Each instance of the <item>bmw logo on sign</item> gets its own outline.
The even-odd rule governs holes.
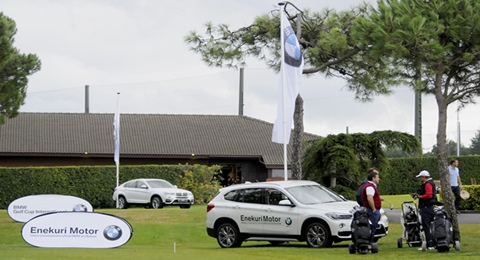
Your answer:
[[[292,223],[292,219],[288,217],[285,219],[286,226],[287,225],[291,225]]]
[[[87,212],[87,207],[85,205],[81,204],[78,204],[74,206],[73,211],[76,212]]]
[[[105,228],[103,233],[105,238],[108,240],[112,240],[111,241],[119,239],[122,235],[122,231],[121,228],[115,225],[112,225]]]

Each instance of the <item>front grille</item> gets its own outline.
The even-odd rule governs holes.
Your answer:
[[[183,193],[181,192],[177,192],[176,195],[176,197],[188,197],[188,193],[184,192]]]

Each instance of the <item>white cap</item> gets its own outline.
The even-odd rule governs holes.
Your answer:
[[[420,172],[416,177],[416,178],[423,177],[421,176],[426,177],[430,177],[430,175],[428,171],[424,170]]]

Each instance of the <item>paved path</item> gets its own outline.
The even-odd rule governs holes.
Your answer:
[[[458,215],[458,220],[460,224],[465,224],[480,223],[480,213],[476,212],[474,213],[462,213]],[[387,214],[389,221],[389,222],[400,223],[400,218],[401,210],[395,209],[391,210],[387,208],[383,208]]]

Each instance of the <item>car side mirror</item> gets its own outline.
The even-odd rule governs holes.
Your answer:
[[[278,205],[282,205],[286,206],[295,207],[295,204],[293,204],[289,201],[291,200],[286,199],[284,200],[280,200],[278,204]]]
[[[144,184],[139,187],[142,189],[148,189],[148,187]]]

